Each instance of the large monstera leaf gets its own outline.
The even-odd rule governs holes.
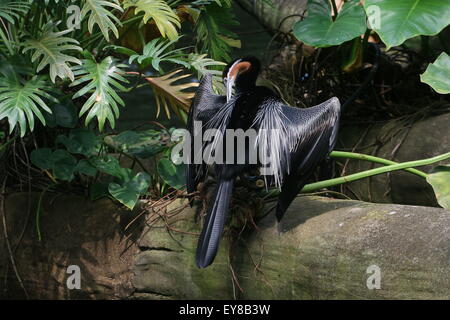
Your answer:
[[[407,39],[420,35],[434,35],[438,33],[450,23],[450,2],[446,0],[366,0],[364,4],[369,20],[375,22],[372,26],[377,33],[388,48],[402,44]]]
[[[421,76],[421,81],[429,85],[437,92],[441,94],[450,94],[450,56],[443,52],[436,60],[433,64],[430,64],[425,72]]]
[[[124,101],[117,95],[116,90],[126,91],[126,89],[120,82],[129,83],[123,76],[124,72],[121,68],[127,67],[125,65],[117,64],[115,60],[111,57],[106,57],[102,62],[97,63],[93,57],[89,59],[83,60],[82,66],[76,66],[74,74],[81,77],[72,82],[71,86],[75,86],[89,82],[73,96],[73,100],[86,94],[91,94],[84,104],[80,112],[80,116],[87,113],[85,121],[86,125],[95,117],[98,119],[99,129],[101,132],[107,119],[113,129],[115,125],[115,119],[119,117],[119,105],[124,106]]]
[[[336,19],[333,21],[331,14],[331,8],[328,0],[309,0],[307,10],[308,16],[303,20],[296,23],[293,31],[294,35],[301,41],[309,45],[316,47],[326,47],[338,45],[355,38],[364,33],[366,29],[366,24],[365,15],[363,7],[359,4],[359,0],[350,0],[344,4]]]

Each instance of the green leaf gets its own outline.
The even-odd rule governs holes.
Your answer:
[[[81,12],[81,17],[82,21],[86,16],[89,16],[88,21],[88,29],[91,34],[93,33],[93,29],[95,25],[98,25],[103,35],[108,42],[109,40],[109,33],[111,30],[117,39],[119,36],[117,26],[121,26],[121,21],[109,10],[113,9],[117,10],[121,12],[123,11],[118,0],[85,0]]]
[[[148,20],[153,19],[158,29],[163,37],[167,37],[171,40],[174,40],[178,38],[178,33],[176,28],[181,28],[180,19],[164,0],[124,0],[123,4],[125,9],[127,9],[131,7],[135,7],[135,14],[138,14],[140,12],[144,12],[143,20],[144,24],[148,22]]]
[[[402,44],[407,39],[420,35],[435,35],[448,25],[450,24],[450,6],[448,1],[436,0],[366,0],[364,4],[369,20],[375,20],[380,18],[379,23],[372,26],[377,33],[388,48]]]
[[[223,87],[222,80],[222,71],[218,70],[223,68],[226,64],[222,62],[214,60],[215,59],[208,58],[206,54],[202,54],[190,53],[187,60],[189,65],[189,69],[197,72],[197,78],[200,79],[207,74],[212,74],[213,78],[212,79],[213,86],[216,88]]]
[[[48,148],[38,148],[40,149],[33,150],[30,155],[30,157],[31,163],[40,168],[44,170],[48,170],[53,168],[52,154],[52,150]]]
[[[163,181],[172,187],[176,189],[181,189],[185,186],[186,180],[186,172],[184,164],[176,165],[168,158],[161,158],[158,163],[157,168],[159,176],[163,179]]]
[[[296,23],[293,30],[294,35],[301,41],[309,45],[316,47],[328,47],[342,44],[359,36],[365,32],[366,28],[366,24],[365,15],[363,7],[359,4],[359,0],[351,0],[345,3],[342,9],[339,13],[335,21],[332,20],[330,3],[328,1],[320,0],[310,0],[308,3],[308,16],[303,20]]]
[[[74,174],[76,170],[77,164],[77,160],[70,154],[67,151],[59,149],[54,151],[52,155],[53,168],[53,173],[56,178],[62,180],[70,181],[74,178]]]
[[[118,160],[112,156],[108,155],[101,157],[94,157],[88,160],[92,165],[98,170],[102,172],[115,177],[122,181],[127,182],[131,179],[132,173],[131,169],[126,168],[122,168]]]
[[[70,154],[66,151],[61,149],[56,150],[52,152],[52,150],[47,148],[41,148],[32,151],[30,155],[31,162],[38,167],[44,170],[52,170],[55,178],[62,180],[71,181],[73,178],[76,170],[77,164],[77,160]]]
[[[86,82],[89,82],[73,96],[73,99],[77,98],[89,93],[91,94],[80,111],[80,117],[87,112],[87,116],[85,122],[86,126],[95,116],[98,120],[99,128],[101,132],[107,119],[113,129],[115,125],[115,119],[120,116],[119,105],[124,106],[124,101],[117,95],[116,90],[125,91],[125,87],[120,82],[129,83],[123,76],[125,72],[120,68],[126,65],[116,64],[115,60],[111,57],[106,57],[100,64],[94,60],[90,59],[83,60],[83,64],[74,68],[76,76],[82,76],[75,81],[69,86],[76,86]]]
[[[95,167],[91,165],[91,164],[87,159],[83,159],[79,161],[75,170],[81,174],[83,174],[94,177],[97,171]]]
[[[147,191],[151,181],[150,176],[146,173],[140,172],[129,181],[121,184],[114,183],[110,183],[108,189],[111,195],[120,202],[126,206],[130,209],[133,209],[138,200],[139,196]]]
[[[9,60],[4,60],[0,65],[0,74],[4,76],[4,78],[14,82],[19,83],[21,78],[19,77],[22,76],[28,77],[34,75],[35,73],[31,67],[28,59],[26,59],[24,55],[15,55],[7,58]]]
[[[69,37],[62,37],[73,30],[68,30],[57,32],[53,32],[53,28],[58,24],[48,23],[44,26],[42,34],[38,39],[31,39],[25,42],[25,46],[22,52],[33,51],[32,62],[39,60],[37,71],[38,73],[48,65],[50,68],[50,78],[54,83],[57,77],[64,79],[67,77],[72,81],[74,80],[74,75],[71,69],[71,63],[77,64],[81,64],[81,60],[62,52],[68,50],[80,51],[83,49],[78,46],[79,42]]]
[[[149,158],[154,156],[167,148],[165,144],[170,138],[168,135],[156,130],[147,130],[143,131],[125,131],[117,135],[106,136],[104,140],[107,145],[117,150],[132,156],[143,158]]]
[[[29,10],[30,4],[26,2],[22,1],[10,1],[12,2],[0,3],[0,19],[4,19],[10,23],[12,24],[16,23],[14,19],[18,19],[20,16],[24,14]]]
[[[86,156],[90,156],[98,154],[100,148],[101,142],[100,138],[94,134],[94,132],[88,129],[82,128],[71,130],[68,135],[60,135],[56,137],[56,142],[64,145],[70,153],[77,154],[81,154]]]
[[[200,52],[208,52],[211,57],[215,60],[223,61],[228,61],[231,59],[230,55],[231,47],[240,47],[240,41],[236,39],[237,35],[233,32],[225,28],[224,26],[228,26],[239,25],[235,18],[231,7],[224,3],[222,6],[213,3],[203,7],[196,23],[197,42],[201,44]]]
[[[182,53],[183,48],[172,50],[168,50],[169,47],[178,41],[178,37],[173,40],[169,41],[160,38],[154,39],[148,43],[144,46],[142,55],[135,54],[130,56],[129,63],[137,62],[142,69],[150,65],[158,72],[162,72],[159,66],[161,62],[170,62],[174,63],[179,64],[187,68],[189,65],[185,60],[183,51]]]
[[[53,113],[47,105],[43,98],[56,102],[58,101],[45,90],[50,91],[46,77],[36,76],[27,81],[23,81],[18,79],[8,78],[0,78],[0,120],[6,117],[8,118],[10,133],[14,130],[15,126],[19,123],[20,127],[21,137],[25,135],[27,128],[27,123],[30,131],[33,131],[36,117],[45,125],[46,123],[43,115],[41,109],[49,113]]]
[[[45,118],[47,126],[51,127],[60,126],[66,128],[73,128],[77,125],[78,119],[78,111],[76,107],[70,99],[67,99],[62,102],[57,104],[51,105],[50,108],[53,112],[50,114],[45,112]]]
[[[422,82],[426,83],[432,87],[435,91],[441,94],[450,94],[450,56],[443,52],[436,60],[433,64],[429,64],[426,71],[420,76]]]
[[[434,168],[430,172],[427,177],[427,181],[432,187],[435,193],[437,201],[442,208],[450,209],[450,165],[442,165]]]

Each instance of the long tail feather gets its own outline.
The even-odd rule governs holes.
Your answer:
[[[197,248],[196,257],[196,263],[199,268],[204,268],[211,264],[215,258],[223,231],[233,187],[234,180],[227,180],[223,181],[220,181],[217,187],[215,198],[213,203],[208,210],[201,235],[200,236]]]

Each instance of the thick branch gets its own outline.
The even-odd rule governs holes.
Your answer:
[[[450,269],[450,215],[448,210],[424,207],[366,203],[307,196],[301,196],[292,204],[280,226],[283,232],[280,236],[272,213],[257,222],[258,230],[248,229],[242,233],[227,231],[214,264],[206,269],[196,269],[194,255],[200,224],[194,221],[195,211],[181,200],[176,200],[165,209],[161,207],[149,209],[125,231],[125,227],[140,211],[133,213],[122,209],[108,200],[92,202],[79,197],[63,195],[56,197],[47,195],[42,204],[41,226],[42,242],[37,241],[35,226],[29,228],[16,254],[16,263],[26,288],[32,298],[187,299],[239,298],[246,299],[331,299],[346,298],[381,299],[449,299],[450,287],[448,276]],[[6,211],[8,222],[8,235],[15,235],[22,226],[27,194],[16,194],[6,197]],[[82,272],[82,290],[68,290],[66,268],[73,264],[79,265]],[[0,297],[18,298],[23,294],[13,273],[9,270],[6,290],[1,290]],[[381,269],[381,289],[368,289],[366,283],[369,276],[367,270],[373,264]],[[8,262],[8,255],[3,244],[6,239],[0,238],[0,283],[5,284],[5,267]],[[37,204],[37,195],[32,198]]]

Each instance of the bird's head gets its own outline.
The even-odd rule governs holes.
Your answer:
[[[226,67],[223,72],[223,78],[226,88],[227,102],[231,98],[233,86],[236,86],[237,91],[244,91],[250,89],[256,85],[256,81],[260,70],[260,63],[258,59],[254,57],[246,57],[237,59],[229,63]]]

